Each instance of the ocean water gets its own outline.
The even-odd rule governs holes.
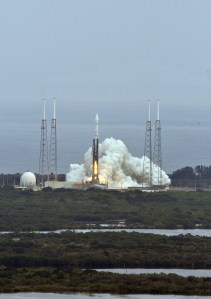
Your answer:
[[[162,127],[162,147],[163,169],[168,173],[185,166],[207,165],[211,165],[211,126],[196,124],[172,125],[164,124]],[[40,130],[41,123],[34,120],[29,121],[11,120],[12,121],[1,120],[0,138],[1,142],[0,153],[0,173],[10,173],[23,172],[27,170],[35,172],[38,172],[39,166]],[[62,123],[57,121],[58,159],[58,173],[67,173],[69,170],[69,164],[79,164],[83,163],[84,154],[92,144],[92,140],[94,133],[94,124],[64,122]],[[110,123],[100,125],[100,141],[112,137],[123,141],[132,155],[138,157],[142,157],[144,152],[145,126],[143,125]],[[50,122],[48,125],[48,138],[50,135]]]

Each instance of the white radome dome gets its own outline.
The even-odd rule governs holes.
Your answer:
[[[21,187],[25,187],[30,188],[36,185],[36,179],[35,175],[31,172],[26,172],[22,174],[20,180],[20,185]]]

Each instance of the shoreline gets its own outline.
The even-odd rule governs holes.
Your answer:
[[[76,293],[98,293],[106,294],[104,293],[124,295],[131,294],[153,294],[168,295],[172,294],[177,295],[211,295],[211,278],[197,278],[190,276],[186,278],[173,274],[166,275],[164,274],[149,274],[145,275],[123,274],[115,274],[108,272],[100,273],[94,270],[85,270],[75,269],[75,270],[56,268],[36,268],[32,269],[26,268],[21,268],[19,269],[8,269],[0,270],[0,293],[5,293],[36,292],[65,294]],[[4,283],[2,286],[2,276],[4,274]],[[10,277],[6,276],[10,273]],[[13,283],[11,286],[11,280]]]

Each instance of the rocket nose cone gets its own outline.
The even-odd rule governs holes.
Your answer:
[[[98,114],[96,114],[95,121],[98,122],[99,120]]]

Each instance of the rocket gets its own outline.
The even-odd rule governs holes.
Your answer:
[[[92,155],[92,183],[94,183],[98,184],[99,182],[99,164],[98,160],[99,154],[99,128],[98,130],[99,121],[98,114],[96,114],[95,121],[95,136],[93,140]]]

